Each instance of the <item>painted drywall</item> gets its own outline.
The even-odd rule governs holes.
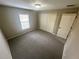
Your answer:
[[[30,10],[26,10],[18,8],[7,7],[5,6],[0,6],[0,21],[1,27],[4,33],[7,38],[11,38],[16,36],[22,33],[25,33],[30,31],[36,29],[37,25],[37,21],[36,17],[37,15],[35,11]],[[25,30],[22,30],[20,21],[19,16],[19,14],[28,14],[30,17],[30,28]]]
[[[72,29],[70,34],[64,47],[64,49],[62,59],[79,59],[79,14],[78,12],[78,16],[74,24],[73,25]]]
[[[55,21],[56,21],[57,13],[40,13],[39,15],[39,19],[40,29],[44,30],[48,32],[53,33],[54,29]]]
[[[9,47],[5,38],[3,35],[2,31],[0,29],[0,59],[12,59],[11,53]]]

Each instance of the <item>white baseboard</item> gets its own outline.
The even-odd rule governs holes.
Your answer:
[[[23,31],[18,32],[14,34],[9,37],[8,36],[8,40],[16,37],[22,35],[31,31],[36,30],[35,28],[31,28]]]

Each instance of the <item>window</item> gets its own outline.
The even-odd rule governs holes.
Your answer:
[[[29,19],[29,15],[20,14],[19,16],[21,24],[22,29],[26,29],[30,28]]]

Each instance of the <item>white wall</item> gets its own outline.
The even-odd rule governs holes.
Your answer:
[[[1,27],[6,37],[9,38],[16,37],[14,36],[18,35],[22,33],[25,33],[25,31],[28,32],[32,30],[36,29],[37,25],[37,19],[36,18],[37,16],[35,11],[27,10],[16,8],[9,7],[1,6],[0,7],[0,21]],[[30,29],[28,29],[24,31],[22,30],[19,18],[19,14],[29,14],[30,16]]]
[[[79,14],[78,12],[78,16],[75,23],[74,24],[71,32],[68,38],[64,48],[62,59],[79,59]]]
[[[0,29],[0,59],[12,59],[12,58],[9,47],[6,40],[1,31]]]

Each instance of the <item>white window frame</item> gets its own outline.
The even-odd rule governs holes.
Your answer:
[[[30,27],[29,16],[28,14],[19,14],[19,18],[20,20],[21,26],[23,30],[31,28]]]

